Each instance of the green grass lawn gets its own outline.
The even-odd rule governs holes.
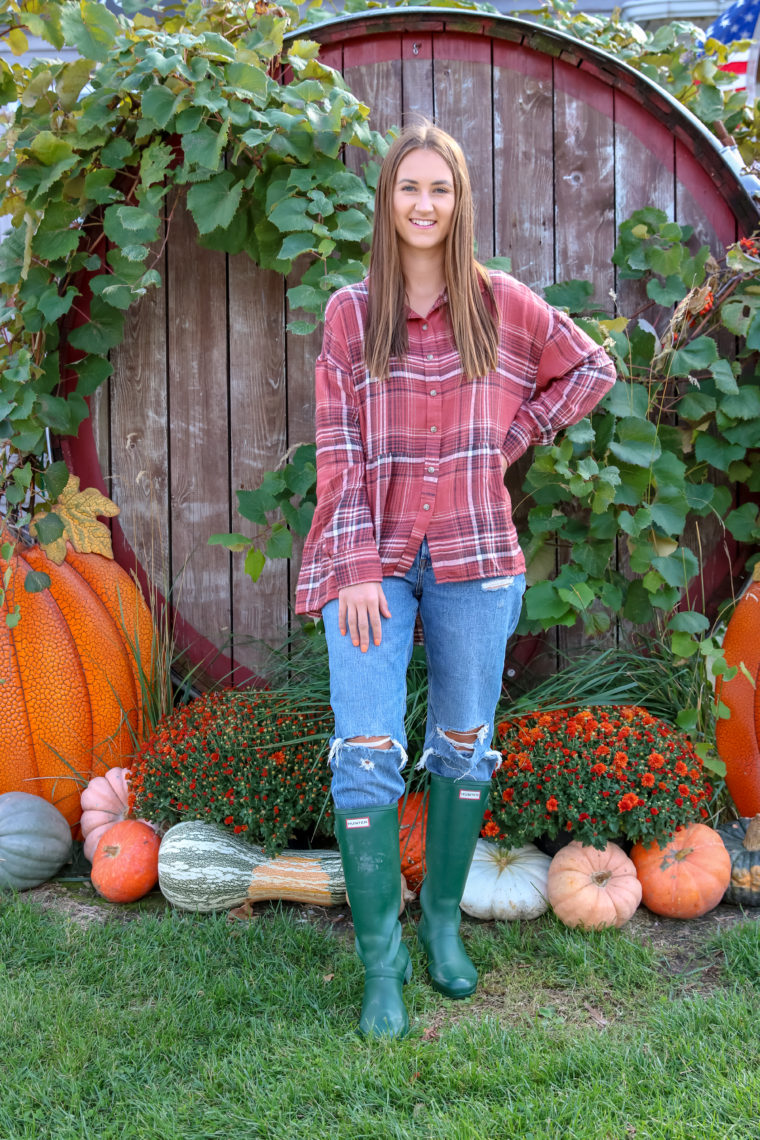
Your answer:
[[[257,907],[250,921],[232,921],[226,916],[193,916],[156,908],[111,908],[105,920],[84,922],[45,910],[22,896],[0,901],[0,1140],[164,1140],[255,1137],[363,1140],[393,1138],[548,1140],[759,1140],[760,1123],[760,925],[751,920],[705,938],[695,954],[665,957],[653,938],[629,931],[583,934],[565,929],[551,915],[530,923],[500,925],[464,922],[464,935],[483,980],[476,996],[458,1004],[439,996],[427,983],[410,922],[405,929],[416,969],[407,991],[412,1033],[403,1042],[364,1041],[354,1033],[361,997],[361,968],[353,954],[348,916],[277,905]]]

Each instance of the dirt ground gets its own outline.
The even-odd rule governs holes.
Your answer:
[[[624,929],[627,935],[651,947],[662,962],[663,968],[673,975],[682,975],[705,959],[705,946],[717,935],[740,924],[760,920],[760,908],[744,910],[734,906],[720,905],[703,917],[686,921],[660,917],[641,905]],[[25,898],[44,910],[64,915],[81,924],[131,921],[146,913],[163,913],[170,905],[157,889],[135,904],[117,905],[100,898],[87,880],[54,880],[26,893]],[[307,920],[330,927],[338,934],[353,938],[349,908],[331,908],[290,904]],[[266,914],[269,903],[250,903],[229,914],[230,921],[251,920]]]

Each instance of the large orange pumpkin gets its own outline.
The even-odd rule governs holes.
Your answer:
[[[424,849],[427,814],[427,795],[422,792],[414,792],[399,800],[399,831],[401,862],[401,869],[409,888],[415,892],[419,890],[425,875]]]
[[[760,813],[760,579],[760,563],[755,569],[756,579],[740,599],[727,626],[723,643],[723,652],[728,665],[737,667],[737,673],[731,680],[719,682],[717,695],[730,709],[730,718],[717,720],[716,741],[719,754],[726,765],[726,784],[741,816],[750,817]],[[753,681],[743,671],[742,664]]]
[[[698,917],[713,909],[720,902],[731,879],[731,859],[720,835],[705,824],[694,824],[678,830],[662,849],[656,842],[646,846],[641,843],[634,845],[631,854],[642,889],[642,902],[653,912],[664,916],[684,919]]]
[[[134,580],[114,562],[98,554],[78,554],[70,548],[61,567],[52,563],[38,546],[26,547],[20,540],[8,564],[0,558],[0,576],[9,571],[6,600],[0,608],[0,676],[3,680],[0,703],[0,793],[18,790],[41,795],[59,809],[73,827],[80,818],[80,789],[93,776],[123,762],[133,752],[131,729],[140,736],[142,721],[138,663],[131,646],[139,646],[140,669],[150,677],[153,628],[149,610]],[[50,589],[28,594],[23,587],[27,573],[42,570],[52,579]],[[4,618],[19,604],[21,620],[9,630]]]

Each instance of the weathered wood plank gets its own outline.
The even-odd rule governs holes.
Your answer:
[[[709,174],[694,155],[680,140],[676,140],[675,149],[676,193],[676,220],[683,224],[691,224],[694,228],[694,237],[699,244],[708,244],[714,253],[720,254],[725,246],[736,240],[736,220],[727,203],[716,192]]]
[[[554,61],[555,102],[555,198],[556,268],[557,280],[580,279],[594,281],[597,299],[605,302],[614,284],[614,275],[610,258],[615,245],[614,193],[613,94],[611,88],[603,87],[592,77],[560,61]]]
[[[512,261],[512,272],[523,283],[538,291],[552,282],[554,273],[554,160],[552,135],[553,103],[552,63],[550,59],[510,42],[494,41],[494,181],[495,251],[498,256],[509,256]]]
[[[660,209],[673,221],[675,215],[674,140],[667,128],[655,120],[634,101],[622,93],[616,92],[614,97],[615,115],[615,218],[617,235],[621,223],[628,219],[634,211],[649,206]],[[615,287],[618,311],[621,315],[630,316],[651,304],[646,294],[645,286],[639,281],[618,278]]]
[[[494,206],[491,42],[489,38],[460,34],[434,34],[433,42],[434,106],[436,122],[460,143],[468,163],[475,207],[475,236],[478,256],[481,261],[492,257],[494,252],[493,210]]]
[[[265,471],[275,468],[287,449],[284,313],[284,285],[281,275],[258,268],[245,253],[229,258],[230,443],[230,471],[233,531],[254,535],[262,531],[237,514],[236,490],[258,487]],[[256,584],[244,572],[242,555],[232,556],[232,623],[235,662],[258,675],[264,671],[267,659],[266,647],[256,642],[281,645],[287,633],[288,566],[283,560],[269,560]],[[235,685],[245,681],[242,670],[233,677]]]
[[[603,304],[612,304],[609,295],[615,284],[611,257],[615,242],[614,207],[615,201],[614,166],[613,92],[593,77],[557,59],[554,63],[555,106],[555,196],[556,280],[582,279],[594,282],[596,299]],[[590,647],[580,619],[574,627],[560,627],[557,632],[561,667],[564,656],[572,656]],[[616,642],[615,623],[604,637],[594,639],[593,645],[600,648]],[[559,558],[560,565],[567,554],[560,549]]]
[[[150,289],[126,314],[124,340],[110,355],[114,370],[110,401],[111,471],[113,495],[121,510],[119,521],[126,538],[153,585],[163,596],[167,596],[169,587],[169,511],[167,371],[166,289],[166,256],[163,252],[158,269],[162,276],[162,287]]]
[[[225,255],[200,248],[192,216],[181,206],[173,219],[168,254],[169,410],[171,418],[170,471],[171,572],[180,613],[190,628],[217,647],[225,646],[230,636],[230,555],[221,547],[207,545],[210,534],[230,528],[229,472],[227,315]]]
[[[433,77],[433,40],[431,32],[419,32],[401,35],[402,68],[403,125],[410,123],[420,116],[432,120],[434,116]]]
[[[370,108],[370,124],[373,129],[384,134],[391,128],[400,126],[402,106],[401,99],[402,78],[401,37],[397,34],[382,34],[365,40],[351,41],[345,44],[343,55],[343,75],[351,91]],[[357,148],[346,148],[346,165],[359,175],[368,157]]]

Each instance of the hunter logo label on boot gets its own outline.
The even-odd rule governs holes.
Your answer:
[[[365,816],[360,817],[348,818],[345,821],[347,829],[366,828],[370,828],[370,822],[369,817]]]
[[[477,790],[459,789],[459,800],[480,800],[481,792]]]

